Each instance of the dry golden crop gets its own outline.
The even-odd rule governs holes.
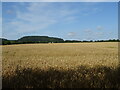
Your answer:
[[[85,87],[87,88],[90,87],[94,88],[99,87],[105,88],[106,87],[115,87],[120,88],[120,80],[118,66],[119,63],[118,58],[118,42],[96,42],[94,43],[62,43],[42,44],[30,44],[12,45],[2,46],[2,58],[3,78],[3,87],[14,87],[29,88],[40,87],[57,88],[55,87],[63,88],[67,87],[71,88],[80,87],[78,88]]]

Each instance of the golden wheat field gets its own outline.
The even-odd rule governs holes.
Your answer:
[[[119,64],[118,57],[118,42],[96,42],[92,43],[62,43],[42,44],[28,44],[10,45],[2,46],[2,59],[3,79],[3,87],[10,87],[33,88],[37,87],[42,88],[40,87],[57,88],[63,88],[67,87],[70,88],[74,88],[78,87],[79,88],[83,87],[87,88],[89,87],[93,88],[100,87],[104,88],[107,87],[115,87],[120,88],[120,80],[118,68],[118,62]]]

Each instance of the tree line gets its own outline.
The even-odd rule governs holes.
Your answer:
[[[29,44],[36,43],[73,43],[88,42],[119,42],[120,40],[119,39],[115,39],[103,40],[96,40],[92,41],[94,40],[88,40],[90,41],[86,40],[81,41],[75,40],[64,40],[60,38],[53,37],[43,36],[27,36],[23,37],[17,40],[9,40],[2,38],[0,38],[0,45],[4,45],[19,44],[27,44],[31,43]]]

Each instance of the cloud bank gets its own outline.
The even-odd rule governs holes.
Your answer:
[[[73,15],[79,12],[79,10],[73,8],[73,10],[69,5],[65,4],[60,4],[44,3],[29,3],[27,7],[25,7],[23,8],[27,10],[25,12],[20,10],[18,9],[20,8],[16,8],[16,10],[14,11],[16,14],[15,18],[13,19],[9,22],[4,22],[3,25],[4,29],[3,27],[3,33],[4,31],[3,35],[10,37],[12,37],[16,34],[17,34],[21,35],[19,34],[29,33],[33,33],[38,31],[43,30],[53,25],[61,23],[70,23],[71,21],[74,22],[77,18],[77,17]],[[7,10],[7,14],[11,14],[12,12],[12,10]],[[9,30],[12,30],[12,32],[8,34],[6,33],[10,31]],[[19,3],[24,6],[27,4],[24,5],[24,3]],[[60,6],[56,8],[55,8],[57,4],[58,5]],[[5,17],[4,19],[6,19]]]

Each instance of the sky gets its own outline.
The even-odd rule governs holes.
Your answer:
[[[120,0],[0,0],[3,2],[118,2]]]
[[[2,5],[0,1],[0,27],[2,27],[2,15],[1,10],[2,12]],[[2,35],[2,28],[0,28],[0,38]]]
[[[2,5],[2,37],[6,38],[10,40],[15,40],[24,36],[46,36],[63,38],[65,40],[88,40],[117,39],[118,37],[118,3],[116,2],[3,2]]]

